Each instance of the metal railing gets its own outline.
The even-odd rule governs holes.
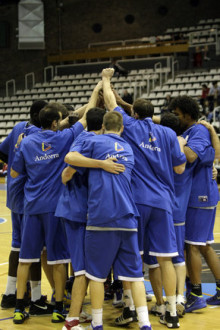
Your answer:
[[[12,96],[13,95],[15,95],[16,90],[16,86],[15,79],[11,79],[11,80],[6,81],[6,96],[9,97],[9,85],[12,84],[13,92]]]

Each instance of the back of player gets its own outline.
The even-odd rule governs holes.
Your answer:
[[[163,283],[168,302],[166,314],[160,321],[165,324],[172,324],[172,327],[179,327],[179,321],[176,315],[176,280],[175,271],[170,257],[177,255],[177,249],[172,214],[172,206],[174,195],[173,168],[178,173],[184,172],[186,158],[182,152],[175,133],[170,129],[156,125],[152,122],[152,118],[154,111],[153,105],[148,101],[144,99],[138,99],[133,103],[134,118],[128,116],[123,109],[117,106],[116,100],[110,85],[110,80],[113,73],[108,69],[104,69],[102,72],[104,96],[105,102],[109,110],[113,110],[121,112],[123,116],[124,130],[122,137],[130,144],[134,152],[135,162],[132,179],[132,186],[135,202],[138,208],[140,215],[140,220],[138,226],[140,251],[144,251],[144,242],[146,245],[146,253],[156,256],[161,267]],[[170,278],[169,283],[167,280],[168,273]]]
[[[104,288],[103,284],[113,264],[114,277],[122,280],[125,279],[132,282],[132,287],[136,293],[136,303],[138,315],[142,310],[142,318],[139,318],[139,325],[141,329],[151,329],[148,317],[142,273],[142,263],[138,249],[137,232],[137,222],[136,217],[137,213],[131,190],[131,174],[134,163],[133,153],[131,148],[127,142],[119,136],[122,130],[122,116],[117,113],[109,113],[104,116],[105,135],[95,136],[83,144],[81,154],[83,158],[89,161],[93,159],[102,161],[109,158],[117,159],[118,163],[124,164],[125,168],[124,172],[117,175],[100,170],[97,166],[89,166],[87,167],[95,167],[89,170],[88,201],[88,218],[86,230],[85,245],[86,271],[86,275],[90,280],[93,319],[92,324],[92,329],[103,329],[102,324],[102,314],[101,310],[104,298]],[[80,166],[86,164],[82,162]],[[136,290],[139,292],[138,296]]]

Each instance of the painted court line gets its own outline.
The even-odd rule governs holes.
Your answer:
[[[10,317],[6,318],[0,319],[0,321],[9,320],[9,319],[13,319],[13,317]],[[0,330],[1,330],[1,329],[0,328]]]
[[[1,263],[0,266],[7,265],[9,263],[7,262],[3,263]]]

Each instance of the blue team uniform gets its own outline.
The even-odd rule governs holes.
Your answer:
[[[82,132],[83,128],[82,124],[78,122],[69,129],[61,131],[54,132],[50,130],[43,130],[28,136],[22,141],[13,161],[12,168],[19,173],[26,175],[26,180],[24,188],[24,212],[25,218],[23,237],[20,254],[20,261],[25,262],[38,262],[40,259],[40,254],[44,244],[46,243],[48,259],[48,263],[69,262],[68,254],[66,247],[62,221],[55,217],[54,214],[59,197],[62,184],[61,181],[61,174],[65,166],[63,160],[73,140]]]
[[[216,206],[218,202],[219,196],[218,189],[216,181],[212,179],[212,169],[215,153],[211,145],[210,135],[207,129],[202,125],[196,125],[191,128],[191,134],[192,136],[187,144],[198,156],[193,172],[193,176],[192,187],[186,215],[186,229],[185,242],[197,245],[204,245],[212,243],[214,241],[213,236],[214,221],[215,221]]]
[[[40,130],[39,128],[25,121],[17,124],[6,138],[0,145],[0,152],[8,156],[8,164],[7,187],[7,199],[6,206],[11,210],[12,228],[12,250],[16,251],[20,250],[22,231],[23,221],[24,196],[24,192],[25,176],[21,175],[15,179],[12,179],[10,175],[10,169],[16,152],[18,148],[17,144],[17,140],[20,134],[24,132],[24,136],[26,136]]]
[[[94,168],[89,170],[88,183],[88,217],[86,230],[85,243],[86,276],[94,280],[104,282],[113,264],[114,277],[123,280],[143,280],[142,273],[142,263],[138,248],[137,229],[137,212],[131,190],[131,173],[134,163],[133,153],[131,148],[126,141],[116,134],[105,134],[95,136],[85,141],[81,150],[81,154],[89,158],[102,159],[102,160],[113,157],[117,158],[119,163],[124,164],[126,169],[123,173],[117,175],[109,173],[103,170]],[[80,171],[83,173],[84,169]]]
[[[84,248],[85,232],[87,217],[87,209],[88,187],[88,179],[86,173],[83,176],[76,172],[73,177],[63,188],[61,195],[58,202],[55,214],[58,217],[64,219],[64,223],[66,232],[68,247],[74,272],[75,276],[85,274],[85,255]],[[76,151],[80,153],[83,143],[86,139],[89,139],[96,134],[92,132],[83,131],[76,139],[71,146],[69,151],[71,152]]]
[[[169,128],[154,124],[151,118],[146,118],[143,120],[137,120],[129,116],[118,106],[115,110],[123,114],[124,130],[122,136],[131,146],[133,150],[135,158],[135,164],[132,173],[132,186],[135,202],[138,208],[140,215],[139,228],[139,247],[142,254],[143,252],[145,243],[145,254],[149,254],[155,256],[177,256],[177,251],[172,213],[175,196],[174,191],[174,184],[173,167],[182,164],[186,161],[185,155],[181,153],[178,141],[175,133]]]

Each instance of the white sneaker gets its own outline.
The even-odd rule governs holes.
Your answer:
[[[150,311],[150,313],[157,316],[161,316],[165,315],[166,309],[166,308],[165,304],[158,305],[156,304],[153,306],[152,307]]]
[[[92,321],[92,316],[93,315],[89,314],[83,310],[82,311],[80,314],[79,321],[81,323],[88,323]]]
[[[114,293],[113,301],[112,303],[113,307],[118,308],[124,307],[125,304],[123,300],[123,293],[121,292],[116,292],[118,293]]]
[[[148,293],[146,290],[146,298],[147,302],[148,302],[152,301],[153,295]]]

